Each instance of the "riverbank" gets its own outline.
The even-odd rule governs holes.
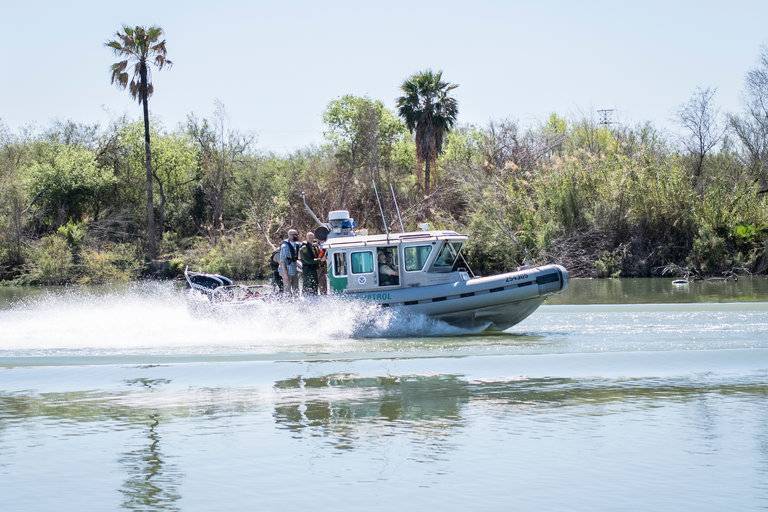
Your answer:
[[[738,153],[728,146],[699,160],[678,148],[650,125],[608,128],[588,119],[567,120],[555,115],[535,126],[523,128],[510,121],[493,122],[484,127],[464,126],[449,132],[432,174],[433,186],[427,195],[414,174],[416,163],[414,142],[403,124],[379,102],[365,98],[344,97],[329,104],[329,112],[343,111],[346,119],[369,119],[390,131],[371,134],[380,142],[378,149],[366,149],[374,160],[350,160],[350,152],[363,127],[344,124],[337,117],[326,118],[327,140],[321,145],[282,156],[244,144],[236,157],[213,166],[208,146],[199,146],[200,119],[176,130],[153,126],[154,156],[161,165],[156,175],[155,233],[145,229],[143,126],[124,120],[106,128],[66,122],[34,135],[0,134],[0,280],[31,284],[96,283],[178,275],[185,265],[245,280],[268,275],[267,258],[291,226],[304,232],[316,225],[303,209],[302,195],[319,215],[341,207],[349,209],[359,226],[374,234],[385,229],[371,183],[377,182],[382,193],[393,187],[406,231],[427,220],[433,228],[454,230],[470,235],[464,251],[468,264],[482,276],[502,272],[526,263],[560,262],[578,277],[715,276],[768,273],[768,196],[762,188],[762,176]],[[385,220],[390,230],[401,229],[390,193],[381,196]],[[231,138],[216,142],[226,148],[245,137],[233,132]]]

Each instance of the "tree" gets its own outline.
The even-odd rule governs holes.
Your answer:
[[[111,83],[123,89],[128,88],[130,95],[140,103],[143,109],[146,183],[147,248],[150,258],[157,257],[157,234],[155,229],[153,197],[153,175],[151,165],[151,155],[148,100],[154,90],[151,78],[151,67],[153,63],[160,70],[167,65],[173,65],[167,58],[166,41],[162,39],[163,33],[162,28],[155,26],[146,27],[140,26],[123,26],[121,31],[116,32],[115,39],[105,43],[107,47],[111,48],[116,56],[123,59],[111,65]],[[129,64],[133,66],[132,71],[128,72]]]
[[[70,221],[80,222],[89,212],[91,218],[97,209],[100,195],[115,182],[115,177],[107,170],[100,168],[97,164],[94,152],[81,146],[47,142],[37,144],[35,159],[25,170],[26,179],[33,201],[43,218],[43,223],[54,229]]]
[[[155,190],[159,199],[155,207],[158,233],[164,233],[166,229],[179,230],[189,225],[189,207],[191,202],[193,185],[197,177],[197,150],[192,139],[182,133],[165,133],[152,126],[151,135],[153,141],[152,158],[152,168]],[[143,174],[144,163],[143,130],[139,123],[132,123],[122,128],[121,141],[125,150],[123,163],[129,175],[138,177]],[[137,187],[126,182],[126,188],[130,187],[138,193]]]
[[[13,270],[23,263],[23,239],[25,222],[27,210],[27,196],[21,171],[28,150],[24,140],[20,140],[9,132],[0,119],[0,279],[14,275]]]
[[[349,187],[354,184],[356,176],[367,173],[364,182],[379,181],[381,171],[385,171],[388,183],[392,181],[393,153],[396,142],[400,139],[406,137],[405,127],[384,105],[381,101],[350,95],[346,95],[330,102],[324,114],[324,119],[327,129],[325,133],[326,138],[330,143],[338,166],[342,172],[340,195],[336,202],[339,207],[347,207]]]
[[[242,134],[228,127],[226,111],[223,104],[216,102],[213,120],[204,119],[199,120],[193,115],[189,115],[187,123],[187,132],[194,141],[198,149],[199,167],[202,173],[201,183],[205,201],[210,205],[210,215],[209,234],[216,243],[224,229],[224,214],[228,195],[234,180],[235,169],[245,162],[255,137]]]
[[[415,135],[417,158],[417,171],[421,182],[422,161],[424,166],[423,192],[427,197],[430,193],[431,174],[438,156],[442,153],[444,138],[456,122],[458,111],[458,101],[448,94],[459,85],[442,81],[442,71],[434,72],[427,70],[413,75],[403,82],[401,89],[404,94],[396,99],[398,113],[411,133]]]
[[[682,141],[685,148],[693,158],[692,185],[697,187],[702,174],[705,157],[722,139],[724,134],[724,129],[719,120],[719,113],[712,104],[716,90],[711,88],[703,88],[699,87],[694,92],[690,99],[680,107],[678,113],[680,125],[687,131]]]
[[[729,121],[744,149],[746,154],[746,163],[755,175],[755,181],[760,183],[761,187],[760,193],[768,193],[768,47],[762,47],[758,66],[748,72],[745,85],[745,105],[743,115],[731,115]]]

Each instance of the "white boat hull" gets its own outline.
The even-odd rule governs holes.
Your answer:
[[[549,295],[564,290],[568,284],[568,272],[561,265],[547,265],[488,277],[462,280],[445,284],[369,292],[355,292],[345,294],[353,298],[359,298],[380,303],[384,307],[400,308],[411,313],[422,314],[442,320],[450,324],[473,329],[504,330],[520,322],[533,313]]]
[[[503,331],[519,323],[532,314],[546,298],[534,298],[521,301],[490,306],[483,308],[435,316],[441,320],[458,327],[474,330]]]

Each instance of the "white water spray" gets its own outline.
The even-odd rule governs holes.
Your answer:
[[[300,346],[342,345],[346,343],[359,343],[359,338],[456,335],[468,332],[420,315],[407,315],[369,303],[327,298],[320,301],[298,300],[291,303],[265,303],[217,317],[196,316],[186,305],[185,291],[167,283],[134,284],[118,290],[75,289],[45,293],[34,298],[20,301],[0,311],[0,350],[36,350],[93,349],[120,350],[195,347],[210,350],[225,347],[262,351],[293,350]]]

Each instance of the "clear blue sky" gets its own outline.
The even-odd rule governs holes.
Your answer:
[[[13,128],[32,123],[41,126],[56,118],[100,123],[125,112],[137,117],[140,111],[125,93],[109,85],[108,67],[114,58],[103,44],[121,24],[159,24],[165,29],[173,68],[155,74],[156,92],[150,103],[153,114],[172,128],[191,111],[210,114],[215,98],[225,103],[234,127],[256,134],[261,150],[287,151],[322,139],[322,112],[329,101],[345,93],[367,95],[393,106],[400,82],[412,72],[426,68],[443,69],[447,79],[459,84],[460,122],[480,124],[506,116],[531,125],[553,111],[572,116],[607,107],[616,108],[619,120],[626,122],[650,120],[671,130],[673,113],[698,85],[718,87],[717,101],[725,112],[739,109],[744,74],[755,64],[760,46],[768,41],[768,2],[764,1],[494,1],[432,2],[402,1],[371,2],[297,1],[291,2],[185,1],[75,2],[24,0],[0,5],[0,46],[3,50],[3,69],[0,79],[0,119]]]

